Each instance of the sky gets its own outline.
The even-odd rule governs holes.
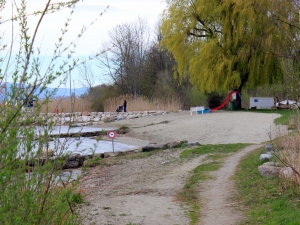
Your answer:
[[[97,52],[105,41],[109,40],[108,34],[115,26],[120,24],[136,22],[139,17],[145,19],[148,23],[150,30],[154,32],[155,26],[159,20],[159,18],[165,7],[164,0],[84,0],[77,4],[68,26],[68,30],[63,39],[64,44],[69,44],[75,40],[76,47],[74,55],[80,58],[85,57]],[[58,13],[46,15],[41,24],[35,41],[36,47],[40,47],[41,56],[44,60],[43,64],[47,64],[47,60],[53,55],[54,46],[61,34],[61,30],[70,14],[70,9],[66,9]],[[1,23],[1,31],[4,37],[1,43],[11,43],[12,25],[10,22]],[[46,0],[27,0],[26,8],[29,13],[44,7]],[[38,20],[37,16],[30,16],[28,22],[29,28],[29,32],[33,34],[36,25]],[[5,10],[1,11],[2,21],[10,17],[14,11],[9,3]],[[82,38],[76,41],[76,38],[80,32],[84,25],[87,28]],[[19,34],[17,24],[14,24],[14,28],[13,37],[17,40]],[[77,75],[75,70],[71,83],[78,83],[76,79]],[[55,88],[59,82],[55,82],[51,85]],[[90,22],[94,22],[92,26]],[[99,17],[102,12],[103,14]]]

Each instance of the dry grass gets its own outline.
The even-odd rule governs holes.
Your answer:
[[[127,96],[122,96],[114,98],[107,99],[104,103],[104,112],[115,112],[118,106],[123,104],[124,100],[128,101],[127,102],[127,111],[142,111],[159,110],[166,111],[164,110],[171,111],[177,111],[181,109],[183,104],[179,99],[173,98],[169,100],[163,100],[155,99],[151,101],[145,98],[141,97],[137,97],[126,95]],[[58,108],[59,112],[63,112],[67,113],[71,112],[71,102],[70,98],[58,98],[50,100],[48,104],[43,106],[41,112],[46,113],[55,113]],[[92,103],[85,99],[81,98],[73,97],[72,100],[72,112],[82,112],[87,111],[92,112],[91,105]]]
[[[56,112],[56,109],[59,109],[59,112],[64,112],[68,113],[71,112],[71,102],[70,98],[55,98],[57,99],[52,99],[48,104],[43,106],[41,112],[47,113],[48,112],[52,113]],[[72,112],[78,112],[91,111],[91,106],[90,108],[91,103],[85,99],[81,98],[74,98],[73,96],[72,101]]]
[[[295,125],[296,129],[291,132],[290,134],[277,139],[276,144],[279,150],[278,155],[281,161],[287,166],[289,166],[293,168],[300,174],[300,148],[299,150],[300,142],[300,118],[298,114],[297,119],[295,116],[291,117],[290,124],[291,122]],[[298,175],[296,175],[292,178],[294,182],[300,189],[300,178]]]
[[[182,109],[182,105],[183,105],[181,101],[175,98],[168,100],[153,99],[151,101],[143,97],[135,97],[131,95],[124,95],[126,96],[122,96],[114,98],[107,99],[104,103],[104,111],[113,112],[117,111],[116,110],[119,105],[123,105],[124,100],[128,101],[127,102],[127,111],[142,111],[159,110],[166,111],[164,110],[173,111],[177,111],[181,109]]]

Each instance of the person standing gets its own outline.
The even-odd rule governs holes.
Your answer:
[[[123,105],[124,112],[128,112],[127,111],[126,109],[127,105],[126,99],[123,104]]]

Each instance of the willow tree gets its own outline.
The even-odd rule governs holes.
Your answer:
[[[161,42],[161,46],[171,52],[177,63],[176,68],[174,68],[181,78],[189,75],[192,84],[199,88],[203,92],[216,92],[223,93],[233,89],[241,91],[246,82],[249,87],[255,87],[261,85],[274,83],[282,80],[283,73],[280,62],[281,58],[276,54],[281,48],[285,41],[281,34],[280,29],[270,21],[272,1],[250,0],[246,1],[238,0],[166,0],[167,4],[167,8],[163,15],[163,22],[161,28],[163,38]],[[240,107],[240,101],[237,101],[237,107]]]

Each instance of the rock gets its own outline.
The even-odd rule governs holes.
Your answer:
[[[77,161],[66,161],[65,166],[64,164],[63,169],[78,168],[79,166],[79,162]]]
[[[77,161],[80,156],[80,153],[79,153],[74,152],[70,154],[68,158],[68,161]]]
[[[81,115],[86,116],[90,116],[90,112],[86,111],[85,111],[81,113],[83,114]]]
[[[279,163],[277,162],[266,162],[262,165],[269,166],[274,166],[278,167],[279,165]]]
[[[272,154],[266,153],[264,154],[260,154],[260,158],[259,156],[260,161],[265,161],[266,162],[270,160],[272,156]]]
[[[183,146],[182,145],[182,143],[180,142],[169,142],[171,143],[167,143],[165,146],[165,147],[170,148],[175,148]]]
[[[272,145],[271,144],[267,144],[266,146],[265,144],[265,149],[267,152],[272,150]]]
[[[283,168],[279,167],[271,166],[264,165],[262,165],[258,167],[258,169],[260,173],[262,176],[275,177],[279,176],[280,170]]]
[[[142,148],[142,151],[145,152],[152,151],[158,149],[162,149],[166,147],[163,145],[155,144],[151,144],[149,145],[148,145]]]
[[[97,112],[91,112],[90,115],[95,117],[99,114]]]
[[[111,122],[115,121],[115,117],[112,115],[108,115],[110,116],[105,116],[103,120],[105,122]]]
[[[117,131],[118,134],[125,134],[129,132],[129,128],[127,127],[120,127]]]
[[[128,114],[127,119],[130,119],[139,118],[134,114],[130,115],[129,116]]]
[[[289,178],[293,177],[294,173],[295,174],[292,168],[290,167],[285,167],[281,169],[279,174],[280,178]]]

